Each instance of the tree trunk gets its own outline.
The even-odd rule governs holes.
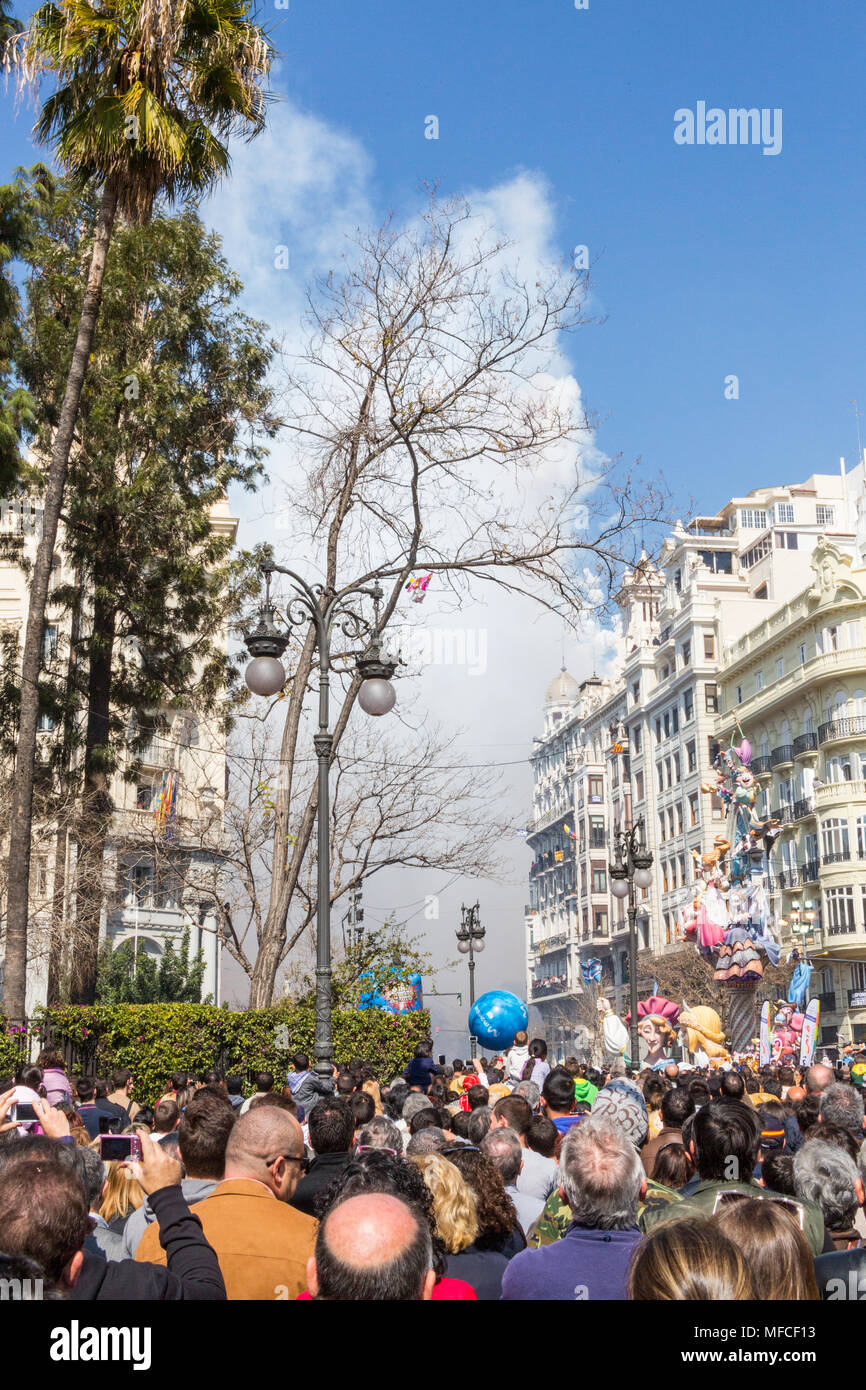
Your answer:
[[[5,963],[5,1014],[7,1023],[22,1022],[26,1012],[27,938],[32,816],[39,701],[38,683],[41,664],[44,625],[54,550],[73,434],[98,318],[106,260],[116,212],[117,193],[110,182],[105,189],[96,222],[89,272],[64,397],[53,442],[43,505],[43,524],[32,577],[22,665],[20,709],[10,838]]]
[[[100,924],[103,899],[103,879],[105,846],[113,809],[110,793],[110,711],[112,680],[112,664],[117,610],[105,598],[97,566],[88,681],[88,712],[84,767],[84,787],[78,837],[75,926],[76,943],[72,976],[71,1001],[78,1004],[92,1004],[95,1000]]]
[[[66,899],[66,860],[69,835],[66,819],[70,814],[75,797],[70,777],[75,726],[75,708],[74,701],[82,603],[82,575],[79,568],[75,581],[76,594],[71,616],[65,699],[61,771],[64,820],[58,822],[55,846],[55,862],[53,882],[51,930],[47,987],[47,1003],[64,1002],[60,993],[68,994],[68,980],[64,983],[67,955],[65,951]]]

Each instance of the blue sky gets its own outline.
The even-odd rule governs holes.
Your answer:
[[[423,180],[438,180],[444,193],[495,194],[515,227],[565,259],[587,244],[593,269],[592,312],[604,322],[581,330],[566,348],[586,406],[599,419],[598,448],[664,474],[678,512],[715,510],[734,493],[837,469],[840,454],[853,464],[858,444],[852,397],[866,414],[863,307],[866,261],[861,187],[866,139],[863,86],[866,9],[848,0],[826,7],[800,0],[740,0],[716,5],[593,0],[581,11],[569,0],[470,0],[409,4],[393,0],[289,0],[290,9],[263,8],[279,52],[270,135],[234,152],[234,176],[204,212],[224,235],[228,257],[247,284],[248,306],[291,334],[305,273],[329,267],[351,225],[415,213]],[[513,619],[490,609],[490,678],[455,688],[455,671],[425,672],[424,696],[437,713],[459,707],[467,752],[505,764],[523,759],[538,728],[544,687],[559,665],[562,627],[551,622],[525,623],[515,651]],[[720,107],[782,108],[782,151],[771,158],[756,146],[678,146],[674,141],[674,112],[701,102]],[[488,921],[506,940],[497,983],[520,987],[527,851],[516,842],[511,882],[481,891]],[[36,156],[27,136],[33,113],[22,108],[14,120],[11,93],[0,109],[0,127],[7,170]],[[439,887],[410,876],[368,897],[372,920]],[[474,901],[477,885],[458,883],[443,900],[442,934],[434,949],[454,956],[450,931],[462,901]],[[512,804],[528,812],[529,772],[524,764],[509,772]],[[575,676],[589,675],[599,653],[575,642],[566,649]],[[283,240],[291,247],[292,274],[274,278],[271,248]],[[249,544],[262,522],[262,507],[243,513],[242,543]],[[440,989],[463,988],[466,970],[440,980]],[[725,377],[739,378],[739,400],[725,400]],[[425,140],[425,117],[438,116],[439,139]],[[441,1026],[464,1027],[454,1010],[444,1010]]]

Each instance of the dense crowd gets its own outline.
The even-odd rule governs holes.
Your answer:
[[[400,1077],[382,1077],[360,1057],[324,1077],[299,1053],[284,1083],[263,1071],[252,1089],[241,1076],[177,1071],[153,1108],[135,1103],[135,1077],[125,1068],[104,1079],[68,1074],[59,1055],[49,1051],[0,1084],[0,1276],[51,1299],[368,1300],[804,1300],[856,1298],[866,1266],[863,1058],[843,1067],[702,1070],[671,1063],[662,1071],[607,1073],[572,1058],[551,1066],[544,1041],[520,1034],[502,1058],[437,1065],[423,1045]]]

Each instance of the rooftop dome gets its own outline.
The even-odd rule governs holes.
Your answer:
[[[578,699],[580,687],[575,679],[563,667],[560,672],[550,684],[546,692],[546,704],[550,706],[575,703]]]

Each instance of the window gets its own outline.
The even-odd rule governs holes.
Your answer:
[[[697,767],[696,754],[696,744],[695,740],[690,740],[686,745],[687,768],[689,772],[695,772]]]
[[[764,583],[754,592],[753,597],[757,600],[768,600],[768,587],[766,583]]]
[[[666,681],[668,678],[670,673],[670,669],[669,665],[662,666],[661,672],[660,683]]]
[[[716,684],[707,684],[704,686],[705,698],[705,709],[707,713],[719,713],[718,688]]]
[[[720,750],[720,746],[717,739],[712,736],[708,736],[708,763],[713,766]]]
[[[685,667],[691,663],[691,641],[685,641],[682,645],[682,662]]]
[[[656,763],[657,781],[657,788],[660,793],[665,789],[664,777],[664,766],[662,762]]]
[[[670,758],[666,758],[665,762],[666,785],[670,789],[673,785],[672,767]]]
[[[798,652],[799,664],[801,665],[805,664],[807,659],[806,646],[805,644],[800,644],[798,648]]]
[[[674,754],[672,759],[673,773],[673,783],[678,784],[681,779],[681,763],[679,754]]]
[[[825,860],[831,856],[846,859],[850,856],[849,843],[849,833],[847,820],[838,818],[832,818],[825,821],[821,829],[822,841],[822,852]]]
[[[835,517],[835,511],[834,507],[820,504],[816,506],[816,524],[830,526],[834,525]]]
[[[847,885],[826,890],[828,928],[831,934],[836,933],[849,933],[855,930],[853,891],[853,886]]]
[[[776,667],[776,678],[779,679],[784,676],[785,670],[784,657],[777,658]]]
[[[680,569],[677,569],[674,574],[673,579],[674,588],[677,593],[681,593],[682,587],[682,573]]]
[[[55,726],[54,718],[49,714],[43,711],[39,714],[37,725],[37,731],[40,733],[49,733],[53,731]]]
[[[846,623],[848,644],[849,648],[857,648],[861,643],[861,625],[859,619]]]
[[[725,819],[725,814],[724,805],[720,797],[713,793],[711,795],[711,817],[713,821],[720,821]]]
[[[680,885],[685,886],[687,882],[687,876],[686,859],[685,855],[681,855],[679,859],[680,875]]]
[[[669,738],[671,733],[670,718],[670,713],[666,712],[663,717],[665,738]]]
[[[57,654],[57,628],[54,626],[46,626],[43,635],[43,643],[42,658],[44,663],[47,664],[54,660]]]
[[[701,550],[699,554],[700,562],[711,571],[716,573],[733,574],[733,555],[728,551]]]
[[[588,781],[589,801],[594,804],[600,804],[603,799],[603,778],[600,776],[589,776]]]
[[[669,889],[668,872],[668,865],[666,861],[662,861],[662,892],[667,893]]]
[[[641,729],[638,724],[631,729],[631,743],[633,751],[637,756],[641,751]]]
[[[774,509],[775,515],[775,522],[778,524],[794,524],[794,509],[792,504],[776,504]]]
[[[774,538],[775,548],[781,549],[798,550],[798,537],[796,532],[774,532]]]
[[[677,834],[680,835],[683,833],[683,807],[681,802],[678,802],[675,806],[677,826]]]
[[[704,649],[704,656],[705,660],[713,660],[715,656],[715,643],[714,634],[705,632],[703,637]]]
[[[658,812],[659,826],[659,837],[661,842],[666,841],[666,822],[664,812]]]
[[[38,897],[43,898],[47,896],[48,890],[48,861],[46,857],[41,856],[36,860],[35,871],[35,884]]]
[[[668,829],[669,833],[667,838],[673,838],[674,834],[674,813],[672,807],[667,810]]]
[[[689,813],[689,826],[692,827],[699,825],[700,821],[699,812],[699,802],[697,793],[693,793],[688,797]]]
[[[656,742],[657,744],[661,742],[662,735],[661,728],[661,719],[656,717],[655,724],[655,728]]]
[[[640,802],[644,800],[645,793],[644,786],[644,775],[642,771],[636,774],[635,781],[635,797],[637,802]]]
[[[686,723],[690,722],[693,716],[693,692],[690,690],[684,692],[683,699],[683,703],[684,719]]]
[[[856,821],[857,851],[857,855],[860,860],[866,858],[866,816],[859,816]]]
[[[671,712],[672,728],[673,735],[679,733],[679,711],[677,707],[674,707]]]
[[[607,893],[607,869],[593,869],[592,874],[592,889],[593,893]]]
[[[743,689],[742,685],[737,685],[735,691],[735,698],[737,706],[743,702]]]
[[[739,523],[741,528],[756,529],[761,529],[767,526],[767,514],[766,510],[756,509],[741,509],[739,515]]]
[[[140,906],[150,905],[153,899],[154,877],[154,870],[151,862],[127,866],[124,873],[124,901],[126,906],[132,906],[136,904]]]
[[[740,565],[742,569],[750,569],[771,553],[771,545],[769,536],[765,536],[741,556],[740,561]]]
[[[593,912],[595,932],[600,935],[606,935],[608,931],[608,914],[606,908],[595,908]]]
[[[136,790],[136,808],[142,810],[150,810],[156,805],[157,792],[156,783],[149,781],[138,783]]]
[[[763,671],[757,671],[755,677],[755,689],[756,693],[763,691],[764,683]]]

